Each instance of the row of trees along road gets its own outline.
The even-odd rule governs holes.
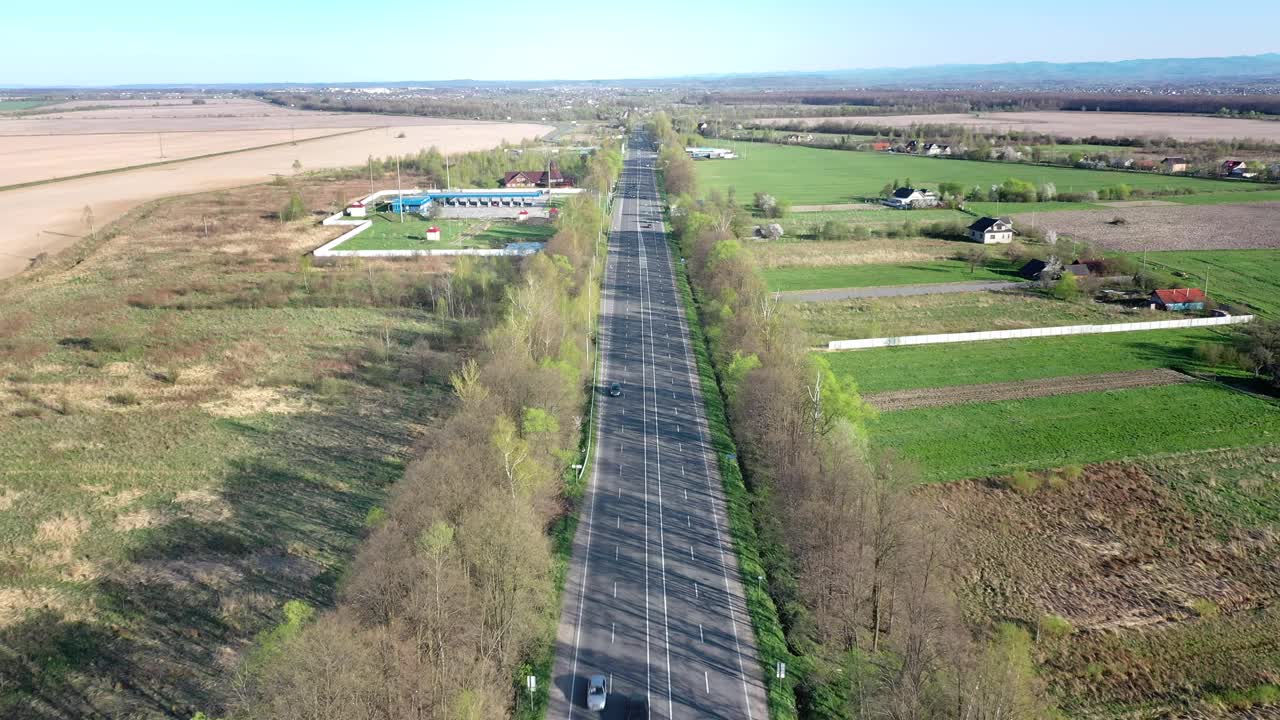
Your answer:
[[[927,718],[1040,719],[1049,712],[1034,673],[1029,635],[1018,628],[969,628],[960,617],[951,582],[948,529],[923,497],[912,491],[918,476],[904,461],[868,450],[867,423],[872,413],[849,382],[835,375],[824,360],[806,351],[809,343],[787,307],[771,300],[749,253],[736,240],[748,219],[734,195],[695,197],[691,164],[667,118],[658,113],[651,127],[662,143],[661,163],[672,208],[672,221],[696,291],[700,313],[754,503],[756,524],[768,572],[769,590],[780,613],[791,657],[787,682],[794,682],[799,715],[812,718],[885,718],[911,720]]]
[[[370,514],[371,531],[341,584],[338,605],[250,665],[238,717],[286,720],[482,719],[510,716],[517,691],[513,678],[546,653],[553,639],[557,606],[555,557],[549,529],[577,504],[564,481],[584,426],[586,393],[592,374],[591,336],[599,301],[598,285],[604,258],[596,249],[605,218],[595,192],[574,196],[563,210],[546,252],[525,258],[518,280],[508,286],[506,316],[489,330],[483,351],[451,375],[455,412],[432,427],[385,507]],[[617,148],[605,148],[588,163],[585,187],[607,190],[621,169]]]

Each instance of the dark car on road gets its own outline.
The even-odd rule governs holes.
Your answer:
[[[608,389],[608,393],[610,397],[618,397],[622,395],[622,387],[620,383],[615,382],[610,385]]]

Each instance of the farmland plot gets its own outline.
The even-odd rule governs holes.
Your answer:
[[[1081,211],[1045,213],[1034,219],[1041,229],[1052,229],[1062,235],[1093,243],[1110,250],[1137,252],[1145,250],[1200,250],[1280,248],[1280,235],[1275,231],[1280,225],[1280,201],[1249,204],[1225,204],[1124,208],[1116,208],[1109,212]],[[1015,224],[1030,224],[1033,219],[1028,215],[1014,215]]]

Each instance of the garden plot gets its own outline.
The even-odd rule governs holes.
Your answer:
[[[1280,248],[1280,235],[1275,231],[1280,225],[1280,201],[1248,204],[1192,205],[1173,207],[1127,207],[1110,212],[1072,211],[1042,214],[1034,220],[1041,228],[1116,251],[1245,249]],[[1015,224],[1031,224],[1033,220],[1029,215],[1014,215]]]

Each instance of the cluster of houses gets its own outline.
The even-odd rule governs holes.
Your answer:
[[[560,170],[553,164],[548,171],[539,170],[533,171],[521,170],[506,172],[500,184],[504,188],[569,188],[574,186],[573,178],[562,174]]]
[[[697,160],[716,159],[734,159],[738,157],[735,152],[729,149],[705,147],[686,147],[685,151],[691,159]]]

